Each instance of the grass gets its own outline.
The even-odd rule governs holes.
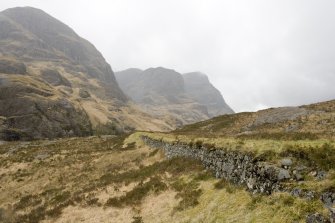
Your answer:
[[[183,158],[162,159],[159,149],[149,149],[140,139],[141,132],[117,137],[107,136],[65,139],[50,141],[37,141],[26,143],[11,142],[0,146],[1,186],[6,193],[0,193],[0,222],[10,218],[8,213],[12,213],[12,222],[34,222],[64,220],[65,216],[70,217],[75,216],[73,210],[84,209],[85,213],[96,212],[107,217],[111,210],[119,217],[129,213],[126,222],[152,222],[160,218],[162,222],[289,222],[303,222],[306,214],[316,212],[327,214],[321,202],[317,199],[310,201],[293,197],[286,193],[275,193],[270,196],[257,197],[223,180],[216,180],[210,172],[205,171],[201,162]],[[184,143],[192,142],[192,146],[211,148],[221,145],[222,149],[244,151],[260,155],[259,159],[268,159],[274,162],[282,157],[290,156],[294,161],[294,165],[299,164],[318,166],[323,169],[329,168],[327,179],[320,181],[307,177],[305,181],[299,183],[299,187],[310,190],[315,190],[319,193],[335,185],[335,172],[333,166],[321,166],[322,159],[329,163],[333,158],[332,154],[334,142],[320,140],[286,141],[237,139],[231,138],[199,138],[188,136],[154,133],[144,133],[165,141]],[[35,159],[41,154],[48,154],[44,159]],[[291,182],[287,182],[293,186],[298,186]],[[12,208],[6,206],[13,203]]]
[[[327,170],[334,168],[335,158],[335,145],[334,141],[325,139],[311,140],[283,140],[261,139],[246,139],[227,137],[218,137],[206,138],[202,137],[198,138],[194,135],[178,135],[178,137],[169,133],[144,133],[142,134],[157,140],[162,140],[169,143],[174,143],[177,139],[179,143],[187,144],[192,147],[200,148],[201,147],[208,149],[216,148],[228,151],[239,151],[239,152],[251,154],[259,160],[266,160],[272,162],[276,162],[281,159],[288,156],[292,156],[295,158],[299,159],[299,153],[302,157],[299,160],[305,159],[308,155],[309,166],[315,166]]]
[[[317,146],[313,146],[295,145],[297,146],[287,145],[285,148],[280,154],[282,156],[290,156],[296,158],[300,163],[304,163],[309,166],[315,166],[327,171],[331,169],[335,169],[335,148],[334,144],[331,144],[327,142]]]
[[[172,184],[172,188],[178,192],[176,196],[177,199],[181,199],[178,204],[175,208],[175,210],[180,211],[184,210],[188,208],[193,207],[199,204],[198,198],[199,198],[202,193],[202,191],[199,187],[199,183],[196,181],[192,180],[188,182],[182,179],[178,179],[177,181]]]
[[[179,157],[155,163],[151,165],[138,169],[131,170],[126,172],[113,174],[114,173],[109,173],[102,176],[99,180],[99,186],[107,185],[113,183],[119,183],[123,182],[127,184],[145,179],[152,176],[167,172],[175,176],[178,176],[184,173],[202,170],[203,168],[200,162],[184,158]]]
[[[231,193],[224,189],[216,189],[212,187],[218,180],[213,179],[201,183],[202,193],[198,200],[199,204],[191,208],[175,213],[173,220],[180,222],[188,222],[190,221],[205,222],[273,222],[277,223],[284,222],[305,222],[305,218],[308,213],[313,213],[318,212],[327,217],[327,213],[322,204],[319,200],[308,201],[300,198],[292,198],[292,196],[287,193],[275,193],[270,196],[253,195],[244,190],[237,188],[235,192]]]
[[[133,217],[133,219],[132,223],[143,223],[144,222],[141,216],[135,216],[137,217]]]
[[[124,196],[118,197],[109,198],[104,206],[122,207],[131,205],[131,206],[135,205],[139,205],[144,198],[151,192],[156,193],[156,194],[167,189],[167,185],[158,177],[153,177],[147,182],[143,183],[142,181],[132,190],[126,193]]]

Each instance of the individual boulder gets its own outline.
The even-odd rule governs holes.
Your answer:
[[[280,161],[281,163],[281,167],[285,168],[286,169],[290,167],[293,163],[291,159],[289,158],[285,158]]]
[[[81,89],[79,91],[79,96],[82,98],[89,98],[91,96],[89,92],[85,90]]]

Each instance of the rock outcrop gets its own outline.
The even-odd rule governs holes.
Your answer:
[[[34,82],[29,84],[29,78],[25,81],[17,81],[8,78],[0,84],[0,112],[1,116],[5,117],[2,124],[3,128],[0,132],[0,138],[7,140],[30,140],[34,139],[79,136],[86,136],[92,134],[92,126],[85,111],[79,107],[75,107],[73,103],[64,97],[53,97],[56,95],[51,88],[42,82]],[[35,86],[32,84],[39,84],[39,86]]]
[[[227,105],[220,92],[210,83],[208,78],[205,74],[198,72],[193,72],[191,73],[187,73],[183,75],[185,86],[185,90],[187,95],[199,103],[206,106],[210,117],[213,117],[225,114],[231,114],[235,112]]]

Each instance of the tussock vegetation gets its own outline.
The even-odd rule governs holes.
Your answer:
[[[105,205],[108,206],[121,207],[129,205],[139,205],[142,200],[143,199],[151,192],[158,193],[167,189],[167,185],[164,183],[162,181],[159,177],[153,177],[147,182],[143,183],[142,181],[132,190],[126,193],[124,196],[118,197],[109,198],[106,203]]]
[[[132,182],[134,182],[167,172],[171,174],[176,177],[189,172],[199,171],[203,169],[201,163],[190,159],[178,157],[160,162],[157,162],[151,165],[121,173],[109,173],[101,176],[98,186],[102,186],[107,185],[113,183],[120,183],[124,182],[126,185]]]
[[[195,206],[199,204],[199,203],[198,199],[202,192],[202,191],[203,190],[199,189],[199,184],[197,181],[193,180],[186,182],[182,179],[178,180],[172,184],[172,187],[178,192],[176,196],[177,199],[181,199],[178,204],[175,208],[175,210],[180,211],[187,209],[187,208]]]
[[[303,188],[319,191],[330,190],[335,183],[334,167],[332,163],[334,146],[332,142],[322,140],[284,141],[219,138],[212,139],[178,135],[151,133],[136,133],[129,136],[104,136],[66,139],[50,141],[18,142],[11,142],[0,146],[1,185],[0,198],[0,222],[52,222],[65,220],[89,222],[93,220],[86,215],[99,213],[104,217],[102,221],[109,221],[112,214],[125,217],[115,222],[158,222],[186,222],[195,219],[204,222],[217,222],[246,221],[261,222],[304,221],[305,214],[317,212],[327,215],[321,202],[317,199],[310,201],[292,196],[287,193],[275,193],[270,196],[251,195],[249,192],[222,179],[215,179],[210,171],[205,171],[200,162],[183,158],[164,159],[159,149],[148,149],[140,139],[140,135],[144,134],[169,142],[189,144],[196,148],[205,147],[210,149],[219,145],[224,149],[245,151],[260,155],[256,158],[276,162],[283,157],[291,157],[295,163],[302,164],[312,169],[318,168],[330,171],[325,180],[316,181],[307,174],[304,182],[298,185]],[[86,210],[79,214],[75,214],[76,210]],[[297,186],[291,182],[287,182],[288,186]]]
[[[172,132],[173,134],[178,136],[183,135],[194,136],[197,138],[208,137],[234,137],[246,139],[295,140],[306,140],[329,139],[334,139],[335,119],[335,100],[331,101],[325,102],[306,106],[281,108],[272,108],[255,112],[247,112],[220,116],[201,122],[185,126]]]
[[[199,175],[203,169],[201,164],[193,160],[178,158],[167,160],[160,158],[159,150],[150,150],[145,147],[138,147],[141,141],[136,138],[130,141],[128,135],[120,136],[101,136],[85,138],[77,138],[49,141],[35,141],[27,143],[16,142],[0,145],[0,164],[2,168],[0,174],[2,182],[1,189],[6,192],[0,194],[1,212],[1,221],[16,222],[39,222],[43,220],[50,221],[61,217],[64,210],[70,206],[87,207],[115,207],[122,208],[130,206],[140,206],[142,201],[151,194],[155,195],[167,190],[173,190],[172,184],[182,176],[193,174],[203,179],[210,176]],[[98,195],[106,190],[110,190],[114,191],[107,200],[101,200]],[[126,187],[132,183],[136,185],[123,193],[119,192],[121,188]],[[15,187],[10,186],[15,182]],[[133,219],[137,222],[140,218]],[[183,193],[182,189],[177,193]],[[12,205],[7,207],[6,203]]]
[[[335,169],[335,146],[332,144],[328,143],[324,143],[324,144],[317,146],[313,146],[295,145],[297,146],[287,145],[285,148],[280,154],[282,156],[290,156],[295,158],[300,161],[299,162],[309,166],[315,166],[325,170]]]

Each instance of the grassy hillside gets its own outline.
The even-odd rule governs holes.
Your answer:
[[[308,200],[292,196],[285,192],[275,193],[270,196],[254,195],[237,186],[223,180],[215,179],[210,172],[205,171],[199,162],[182,158],[165,159],[161,151],[156,149],[150,149],[141,142],[140,136],[149,133],[136,133],[130,136],[116,137],[110,136],[66,139],[47,141],[24,142],[8,143],[0,145],[1,184],[0,191],[0,220],[6,222],[155,222],[304,222],[307,214],[317,212],[326,215],[326,210],[319,199]],[[314,184],[315,180],[311,177],[303,183],[306,187],[318,185],[320,190],[327,186],[335,184],[335,174],[332,169],[325,179]],[[163,137],[152,132],[151,137]]]
[[[267,139],[282,140],[323,139],[335,139],[335,100],[331,101],[304,106],[294,107],[272,108],[256,112],[240,113],[220,116],[212,119],[185,126],[173,132],[177,135],[188,135],[212,137],[231,137],[245,139]]]

